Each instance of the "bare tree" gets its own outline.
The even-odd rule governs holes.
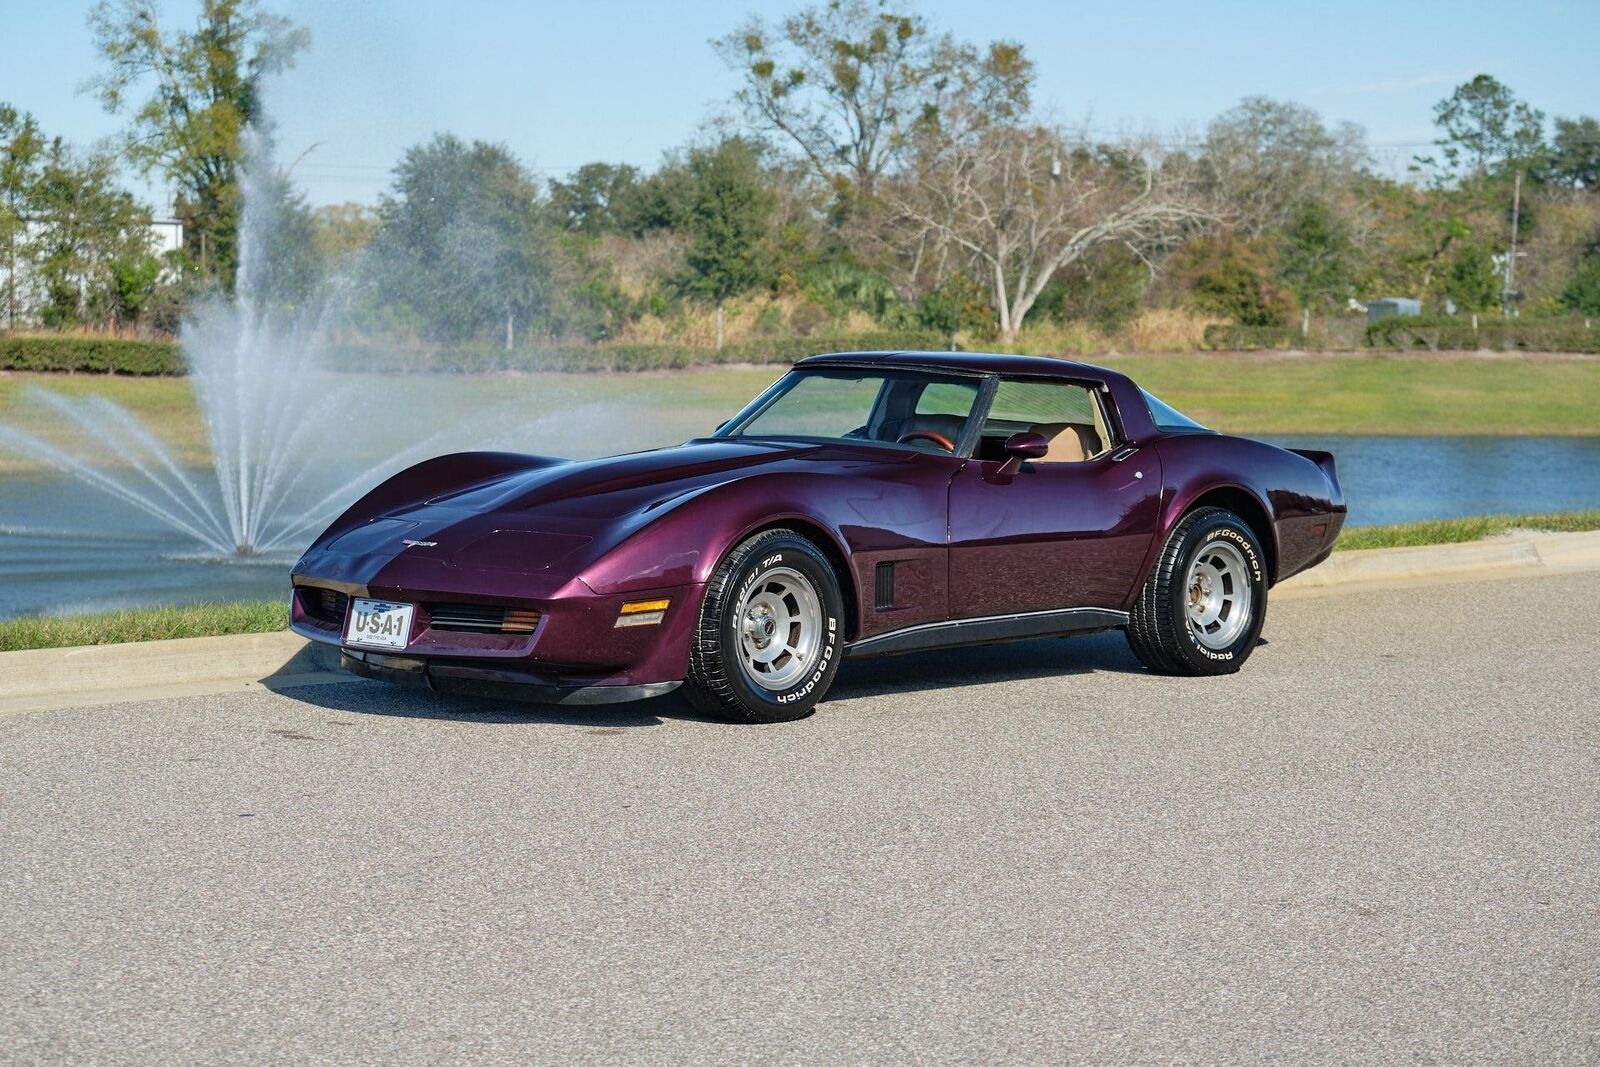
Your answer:
[[[1330,201],[1354,182],[1371,162],[1363,128],[1348,122],[1329,129],[1315,111],[1297,104],[1251,95],[1212,121],[1207,128],[1203,158],[1208,180],[1219,198],[1228,206],[1234,228],[1251,239],[1282,229],[1300,207],[1312,200]]]
[[[941,142],[896,188],[890,198],[897,213],[902,248],[908,255],[955,254],[986,285],[1003,339],[1011,341],[1053,276],[1098,246],[1121,243],[1149,264],[1156,249],[1213,217],[1196,193],[1184,160],[1157,161],[1151,153],[1134,149],[1092,148],[1048,127],[991,126],[971,137]]]
[[[946,127],[957,114],[1003,120],[1025,113],[1034,72],[1020,45],[997,40],[980,49],[935,31],[923,18],[892,7],[889,0],[832,0],[800,11],[771,27],[757,17],[713,44],[724,61],[744,78],[737,99],[751,125],[762,134],[772,133],[793,144],[815,172],[843,196],[871,198],[877,184],[918,131]]]

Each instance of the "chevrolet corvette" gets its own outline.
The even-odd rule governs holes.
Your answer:
[[[605,703],[682,690],[700,711],[729,721],[780,722],[809,715],[849,658],[1120,629],[1147,670],[1199,677],[1237,672],[1259,642],[1270,586],[1327,558],[1347,514],[1332,455],[1211,432],[1112,370],[1051,358],[945,352],[823,354],[805,359],[708,436],[656,451],[579,461],[498,451],[434,457],[384,481],[349,508],[316,539],[292,569],[291,625],[300,635],[340,647],[343,667],[361,675],[450,691],[563,703]]]

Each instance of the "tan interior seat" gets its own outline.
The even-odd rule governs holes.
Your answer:
[[[1034,430],[1049,440],[1049,449],[1041,462],[1082,462],[1100,453],[1103,449],[1099,435],[1092,425],[1073,423],[1042,423],[1035,425]]]

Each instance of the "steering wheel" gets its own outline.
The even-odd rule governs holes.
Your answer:
[[[922,439],[927,440],[952,453],[956,450],[954,442],[946,436],[935,431],[918,429],[910,431],[903,434],[898,438],[897,443],[907,443],[915,439]]]

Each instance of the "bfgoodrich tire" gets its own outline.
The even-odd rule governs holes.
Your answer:
[[[720,564],[708,583],[690,653],[690,671],[684,690],[691,704],[707,715],[741,723],[774,723],[807,717],[829,689],[841,661],[844,634],[842,597],[832,568],[816,545],[792,531],[779,529],[758,533],[735,547]]]
[[[1267,584],[1262,547],[1250,527],[1235,514],[1223,508],[1203,507],[1186,514],[1172,530],[1130,614],[1127,636],[1134,653],[1146,667],[1158,673],[1184,675],[1216,675],[1237,672],[1257,644],[1266,612]]]

